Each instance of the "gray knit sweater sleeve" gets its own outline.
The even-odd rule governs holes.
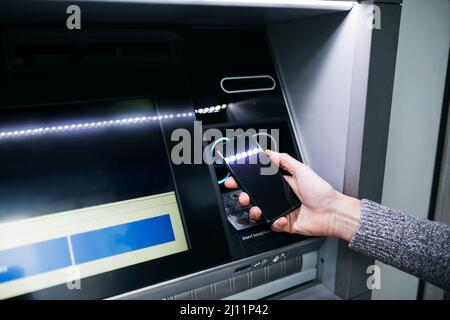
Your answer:
[[[450,290],[450,226],[436,222],[409,215],[397,210],[385,207],[368,200],[362,200],[361,215],[359,230],[355,234],[349,244],[350,248],[407,272],[445,289]]]

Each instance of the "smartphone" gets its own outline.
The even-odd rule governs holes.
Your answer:
[[[242,135],[223,143],[221,147],[217,151],[218,156],[223,161],[238,184],[249,196],[253,204],[261,209],[263,218],[267,223],[271,223],[278,218],[287,214],[300,206],[301,202],[293,190],[274,164],[271,161],[255,137],[250,135],[246,136]]]

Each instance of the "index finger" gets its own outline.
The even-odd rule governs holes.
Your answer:
[[[237,183],[233,177],[229,177],[225,182],[224,184],[226,188],[232,189],[239,188],[238,184]]]
[[[268,150],[266,150],[266,153],[269,157],[272,162],[277,166],[285,170],[291,174],[293,176],[297,175],[296,174],[296,169],[301,168],[302,164],[298,161],[289,155],[285,153],[279,153],[274,151]]]

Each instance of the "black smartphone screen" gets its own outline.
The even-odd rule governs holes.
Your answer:
[[[238,137],[223,144],[222,150],[217,152],[229,169],[232,175],[241,188],[248,194],[253,204],[260,208],[264,219],[269,223],[299,207],[302,204],[290,186],[270,159],[254,137],[250,136],[245,136],[242,140]]]

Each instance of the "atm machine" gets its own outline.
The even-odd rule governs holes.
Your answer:
[[[267,224],[250,220],[247,209],[236,204],[240,191],[226,189],[222,183],[229,173],[220,165],[173,163],[171,153],[179,141],[172,135],[178,128],[194,137],[210,129],[279,130],[279,150],[290,154],[311,167],[337,189],[349,195],[380,201],[382,188],[401,5],[400,1],[367,2],[363,1],[172,1],[12,1],[0,3],[1,58],[0,81],[0,299],[290,299],[370,299],[366,269],[375,262],[349,250],[345,242],[330,238],[273,233]],[[81,29],[67,30],[67,6],[76,4],[81,10]],[[381,14],[381,30],[372,21],[379,7]],[[201,121],[202,128],[194,127],[194,121]]]

